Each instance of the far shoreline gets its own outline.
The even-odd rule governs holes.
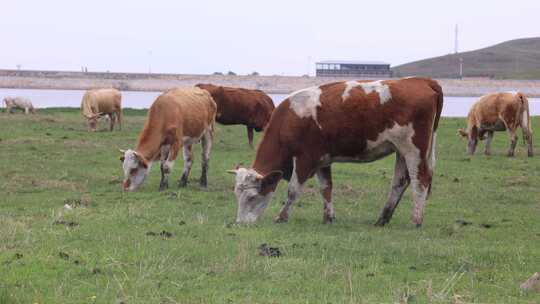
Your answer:
[[[320,77],[304,76],[287,76],[231,75],[208,75],[174,74],[115,73],[85,72],[39,71],[0,70],[0,88],[9,89],[62,90],[85,90],[97,88],[112,87],[125,91],[161,92],[174,87],[186,87],[193,86],[199,83],[212,83],[218,85],[262,90],[268,94],[289,94],[297,90],[330,82],[346,80],[353,80],[349,78]],[[481,96],[492,92],[511,91],[520,91],[531,97],[540,97],[540,80],[491,79],[487,78],[465,78],[463,79],[435,79],[442,85],[445,96],[458,97],[470,97]]]

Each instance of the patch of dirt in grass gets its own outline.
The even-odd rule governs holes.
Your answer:
[[[530,186],[529,178],[528,178],[525,176],[515,176],[517,177],[512,177],[506,180],[505,183],[506,186],[511,186],[526,187]]]

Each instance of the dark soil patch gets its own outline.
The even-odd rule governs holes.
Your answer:
[[[472,224],[474,223],[461,219],[457,219],[459,220],[454,221],[458,224],[462,226],[467,226]]]
[[[173,237],[174,234],[165,230],[160,231],[162,232],[157,233],[152,231],[149,231],[145,234],[148,236],[160,236],[164,238],[169,238]]]
[[[258,247],[259,251],[259,255],[263,256],[274,257],[280,257],[281,255],[280,249],[277,247],[270,247],[265,243],[263,244],[262,244]]]
[[[63,225],[69,227],[74,227],[79,226],[79,223],[72,221],[57,220],[53,222],[53,225]]]

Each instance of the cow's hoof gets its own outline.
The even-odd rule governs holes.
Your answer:
[[[528,157],[532,157],[535,155],[531,152],[529,152],[528,155]]]
[[[199,183],[200,187],[207,189],[206,188],[208,187],[207,182],[208,181],[204,180],[201,179]]]
[[[335,218],[335,216],[324,215],[323,218],[323,224],[330,224],[334,222]]]
[[[163,191],[167,189],[168,189],[168,183],[161,183],[159,189],[159,191]]]
[[[416,223],[415,227],[417,228],[421,228],[422,227],[422,223]]]
[[[178,182],[178,187],[186,187],[187,185],[187,178],[182,177]]]
[[[277,216],[274,220],[274,223],[278,223],[278,224],[282,223],[286,223],[288,222],[288,218],[282,217],[281,216]]]
[[[385,226],[388,222],[389,221],[383,218],[379,218],[375,224],[374,225],[374,226],[381,227]]]
[[[491,152],[485,152],[485,154],[484,152],[485,156],[491,156]]]

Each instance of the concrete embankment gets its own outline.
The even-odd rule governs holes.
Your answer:
[[[0,88],[55,89],[64,89],[81,90],[106,87],[114,87],[122,90],[143,91],[163,91],[173,87],[182,86],[192,86],[198,83],[210,83],[227,86],[259,89],[272,94],[286,94],[304,88],[329,82],[349,79],[339,78],[296,76],[246,76],[224,75],[168,74],[126,73],[98,72],[41,71],[0,70]],[[519,90],[532,97],[540,97],[540,80],[498,80],[479,78],[472,79],[438,79],[444,90],[446,96],[478,96],[488,93],[499,91],[510,91]]]

